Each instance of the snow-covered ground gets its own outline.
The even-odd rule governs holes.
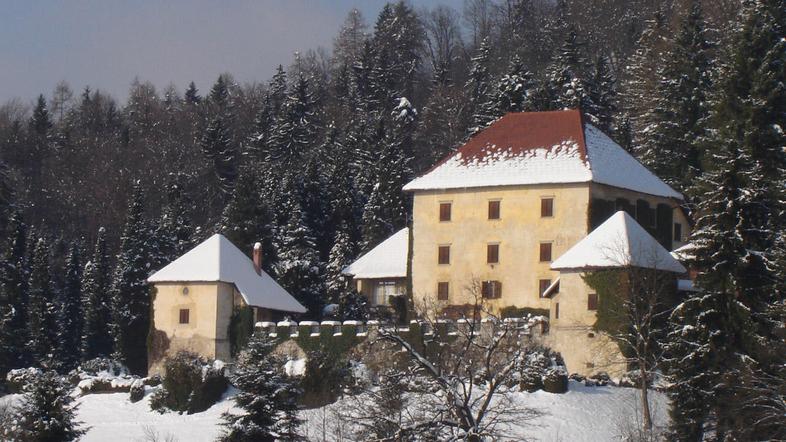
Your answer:
[[[537,420],[512,426],[507,433],[510,440],[590,442],[620,440],[626,428],[635,428],[637,411],[639,407],[637,390],[629,388],[607,387],[587,387],[571,380],[569,393],[563,394],[552,394],[541,391],[534,393],[517,393],[514,400],[525,406],[537,409],[543,413]],[[221,432],[221,413],[234,409],[231,397],[234,392],[230,390],[223,400],[204,412],[192,415],[172,413],[160,414],[149,409],[149,393],[142,401],[133,404],[129,402],[127,393],[93,394],[79,398],[80,408],[77,416],[89,430],[83,440],[87,442],[100,441],[148,441],[147,435],[152,430],[162,442],[169,437],[176,441],[213,441]],[[302,417],[306,420],[303,430],[309,440],[350,441],[351,437],[347,436],[349,423],[340,423],[336,416],[344,405],[344,400],[328,406],[303,412]],[[667,402],[664,394],[652,393],[651,398],[656,425],[663,426],[667,423]],[[0,397],[0,403],[13,400],[14,396]]]

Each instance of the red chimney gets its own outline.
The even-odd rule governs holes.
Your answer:
[[[256,242],[253,247],[253,254],[252,252],[254,268],[257,274],[261,276],[262,254],[261,242]]]

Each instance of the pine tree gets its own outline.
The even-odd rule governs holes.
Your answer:
[[[316,247],[314,235],[305,222],[303,211],[298,203],[294,202],[288,205],[290,216],[279,237],[277,247],[279,259],[275,266],[275,273],[278,277],[279,283],[297,299],[308,311],[307,316],[314,318],[319,318],[325,303],[324,274],[324,267],[320,259]]]
[[[349,288],[349,282],[347,277],[341,273],[351,262],[357,255],[355,244],[351,239],[346,223],[342,223],[339,227],[335,237],[333,246],[330,251],[328,262],[326,267],[327,281],[326,288],[329,301],[333,303],[337,303],[341,297]]]
[[[699,148],[696,142],[704,133],[704,125],[709,114],[708,101],[712,87],[711,74],[713,68],[711,52],[712,46],[707,39],[700,2],[695,0],[683,21],[679,32],[666,55],[666,61],[658,71],[659,79],[655,95],[647,98],[650,111],[645,114],[643,122],[647,125],[641,129],[646,133],[639,143],[639,155],[644,163],[660,177],[683,192],[690,190],[694,180],[702,171]]]
[[[109,357],[113,352],[114,341],[112,335],[112,300],[110,296],[110,279],[111,275],[110,258],[107,248],[106,239],[106,231],[103,227],[99,229],[92,258],[85,266],[82,283],[84,306],[84,320],[82,341],[80,347],[83,360],[89,360],[98,357]]]
[[[256,242],[261,242],[264,259],[262,265],[263,269],[267,272],[272,272],[276,254],[273,242],[274,224],[273,215],[270,208],[261,192],[263,188],[261,180],[253,169],[243,168],[239,177],[232,198],[225,208],[221,220],[221,231],[233,244],[237,245],[240,249],[249,253]]]
[[[237,175],[237,165],[236,148],[233,141],[229,124],[224,115],[217,115],[212,119],[205,132],[201,140],[202,152],[207,159],[212,162],[215,175],[218,181],[218,187],[221,192],[225,193],[230,193]]]
[[[11,216],[9,226],[9,238],[5,241],[6,249],[0,261],[0,313],[0,379],[4,379],[8,370],[25,366],[30,362],[28,345],[28,283],[29,273],[26,260],[26,242],[27,228],[23,221],[19,212],[14,212]]]
[[[613,124],[617,112],[616,101],[616,81],[610,69],[608,56],[600,55],[596,59],[594,70],[588,85],[588,101],[592,107],[586,111],[591,119],[593,124],[606,134],[612,134],[614,129]]]
[[[308,155],[310,150],[316,143],[318,132],[318,125],[316,111],[316,104],[307,78],[301,75],[288,93],[270,138],[270,146],[266,160],[269,167],[274,167],[283,171],[291,171],[296,170],[298,165]]]
[[[488,38],[484,38],[471,60],[471,65],[469,75],[469,79],[465,87],[469,100],[469,104],[472,114],[472,126],[469,131],[473,133],[483,127],[490,121],[497,117],[497,115],[488,113],[488,109],[486,105],[491,100],[492,89],[490,84],[492,79],[489,71],[490,57],[490,44]]]
[[[587,64],[583,54],[583,44],[580,40],[576,30],[570,25],[561,47],[548,70],[549,74],[549,88],[553,96],[552,109],[581,109],[586,113],[592,110],[592,104],[588,95],[586,74]]]
[[[190,208],[192,204],[185,192],[184,187],[185,177],[177,173],[168,180],[167,189],[167,199],[160,218],[158,222],[154,236],[154,258],[152,263],[153,269],[159,269],[173,261],[187,251],[192,245],[193,228],[189,215]]]
[[[30,343],[29,350],[34,356],[37,365],[51,369],[56,367],[57,331],[58,307],[56,301],[56,293],[52,283],[49,259],[50,250],[49,245],[43,238],[38,238],[32,258],[30,278],[28,283],[29,289],[29,323]]]
[[[243,414],[233,414],[227,413],[223,415],[226,432],[218,439],[225,442],[240,442],[286,440],[301,440],[296,431],[300,421],[296,418],[297,398],[300,393],[296,385],[283,371],[284,361],[273,353],[274,342],[266,336],[257,333],[252,336],[247,347],[240,355],[234,373],[233,383],[240,391],[235,397],[236,406],[243,410]]]
[[[145,195],[140,183],[136,181],[126,217],[126,224],[121,237],[121,244],[110,292],[112,297],[113,327],[114,345],[117,356],[133,373],[141,374],[147,371],[147,349],[146,340],[150,319],[150,296],[146,279],[150,270],[148,259],[149,249],[148,238],[149,232],[143,215]]]
[[[193,106],[201,103],[202,98],[199,94],[194,82],[191,81],[184,95],[186,103]]]
[[[509,112],[519,112],[536,110],[540,105],[537,101],[537,86],[533,78],[533,74],[527,70],[518,56],[514,56],[511,60],[508,72],[500,78],[496,85],[492,99],[486,106],[486,114],[491,115],[496,119]]]
[[[77,366],[81,357],[80,347],[83,330],[83,296],[81,283],[82,277],[82,271],[79,245],[75,243],[71,246],[65,268],[65,278],[61,297],[58,326],[59,333],[58,340],[58,354],[57,359],[60,370],[69,371]]]
[[[11,419],[16,423],[2,434],[4,440],[17,441],[57,442],[76,441],[87,431],[79,428],[80,423],[75,421],[78,404],[74,403],[75,399],[71,394],[71,388],[70,384],[58,376],[56,372],[48,371],[39,375],[28,385],[24,387],[24,395],[19,405],[13,409]]]

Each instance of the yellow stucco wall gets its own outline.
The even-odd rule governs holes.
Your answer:
[[[489,301],[491,309],[507,306],[549,308],[550,300],[539,298],[539,279],[555,279],[559,273],[549,270],[549,262],[539,262],[540,242],[552,242],[552,260],[558,257],[587,234],[588,218],[589,184],[522,186],[440,191],[418,191],[414,196],[413,250],[412,273],[414,301],[419,304],[425,299],[436,299],[437,282],[449,281],[449,300],[446,304],[455,305],[474,302],[470,291],[473,281],[497,280],[502,282],[502,298]],[[546,196],[554,199],[554,216],[541,218],[541,200]],[[487,246],[491,243],[499,243],[499,264],[487,264]],[[438,249],[440,245],[451,245],[450,265],[438,265]],[[451,221],[439,222],[439,206],[441,202],[452,202]],[[488,202],[492,200],[500,200],[500,220],[488,220]]]
[[[233,285],[220,282],[190,282],[188,283],[159,283],[155,285],[155,297],[153,303],[153,333],[165,334],[166,348],[164,354],[149,361],[149,373],[161,373],[164,359],[175,354],[182,349],[197,353],[205,357],[226,360],[230,359],[230,347],[228,329],[234,305],[239,297]],[[180,309],[189,309],[189,324],[180,324]],[[187,294],[182,293],[184,288],[188,289]]]
[[[552,297],[549,318],[549,333],[545,337],[546,344],[562,354],[569,372],[590,375],[603,370],[613,376],[618,376],[625,372],[625,363],[616,343],[612,342],[607,336],[592,329],[596,319],[595,311],[588,310],[588,295],[595,292],[582,280],[580,272],[564,271],[560,273],[560,286],[559,293]],[[557,308],[559,309],[559,318],[555,317]]]

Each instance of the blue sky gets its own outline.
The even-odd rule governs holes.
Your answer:
[[[278,64],[288,65],[295,51],[330,45],[348,11],[358,6],[371,26],[385,0],[64,0],[0,0],[0,103],[16,96],[30,102],[41,92],[48,97],[58,80],[66,80],[77,92],[87,85],[106,91],[123,100],[134,77],[151,81],[160,89],[172,82],[181,90],[193,79],[201,91],[206,91],[221,72],[231,72],[239,82],[268,79]],[[417,8],[445,4],[461,10],[462,0],[409,0]]]

